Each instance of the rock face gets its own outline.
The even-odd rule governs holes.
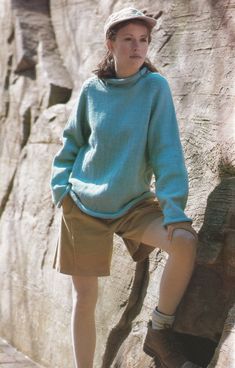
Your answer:
[[[57,274],[51,268],[58,233],[60,212],[52,205],[49,185],[51,161],[60,144],[60,136],[82,82],[90,75],[103,53],[103,21],[111,12],[133,3],[129,1],[91,1],[85,2],[54,0],[11,0],[1,0],[0,5],[0,32],[1,36],[0,63],[0,251],[0,335],[45,367],[73,368],[70,332],[71,294],[69,277]],[[146,10],[158,18],[149,55],[152,60],[169,81],[173,92],[190,179],[190,193],[187,210],[199,232],[199,249],[196,269],[188,289],[178,311],[175,329],[183,341],[192,339],[194,350],[189,350],[190,357],[203,366],[232,368],[235,364],[234,352],[235,258],[235,159],[234,82],[233,76],[235,31],[234,22],[235,1],[164,0],[152,1],[134,1],[135,6]],[[94,368],[125,367],[156,367],[155,362],[142,352],[142,345],[151,311],[157,302],[159,281],[166,258],[165,254],[158,250],[152,253],[150,259],[135,265],[131,260],[120,238],[115,238],[111,277],[101,279],[97,315],[97,349]]]

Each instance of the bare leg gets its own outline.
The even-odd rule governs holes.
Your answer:
[[[197,243],[193,235],[188,231],[181,229],[176,229],[173,234],[173,238],[170,242],[167,238],[167,231],[162,225],[161,220],[157,219],[150,224],[144,233],[142,238],[142,242],[149,245],[159,248],[167,252],[169,255],[165,268],[162,275],[160,286],[158,309],[161,312],[168,315],[172,315],[174,314],[190,280],[194,266],[196,254],[196,247]]]
[[[98,294],[98,277],[84,277],[72,276],[73,292],[73,300],[72,323],[72,338],[75,363],[76,368],[92,368],[94,356],[96,340],[95,315],[95,310]]]

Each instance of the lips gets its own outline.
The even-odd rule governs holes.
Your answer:
[[[130,58],[139,59],[143,58],[142,57],[138,55],[131,55]]]

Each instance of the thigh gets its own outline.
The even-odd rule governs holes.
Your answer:
[[[192,233],[186,230],[180,228],[175,230],[172,237],[171,242],[168,238],[168,234],[166,228],[163,226],[162,219],[157,219],[152,221],[143,233],[141,241],[146,244],[153,246],[151,247],[159,248],[165,251],[169,254],[177,248],[182,248],[187,247],[187,249],[190,245],[194,246],[196,244],[196,240]]]
[[[143,243],[151,246],[155,248],[159,248],[169,253],[170,249],[170,241],[168,240],[166,228],[163,225],[162,218],[158,218],[158,219],[153,220],[146,228],[142,236],[141,241]]]
[[[141,238],[143,233],[148,226],[150,224],[156,219],[162,219],[163,215],[158,203],[154,198],[150,198],[140,202],[134,207],[125,215],[123,217],[115,230],[116,233],[123,238],[135,240],[139,243],[141,242]]]
[[[159,219],[163,220],[163,215],[161,209],[157,200],[153,197],[140,202],[136,205],[117,223],[118,225],[115,231],[118,235],[122,237],[125,244],[130,254],[134,261],[141,261],[148,257],[150,253],[154,250],[153,246],[145,244],[141,239],[143,234],[146,229],[154,220]]]

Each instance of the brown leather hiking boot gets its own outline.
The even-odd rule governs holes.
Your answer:
[[[160,362],[162,368],[181,368],[189,366],[197,368],[195,367],[201,368],[191,363],[191,364],[183,354],[181,344],[177,341],[171,328],[168,328],[160,330],[152,329],[152,325],[150,322],[148,326],[148,331],[146,337],[143,348],[144,352]]]

